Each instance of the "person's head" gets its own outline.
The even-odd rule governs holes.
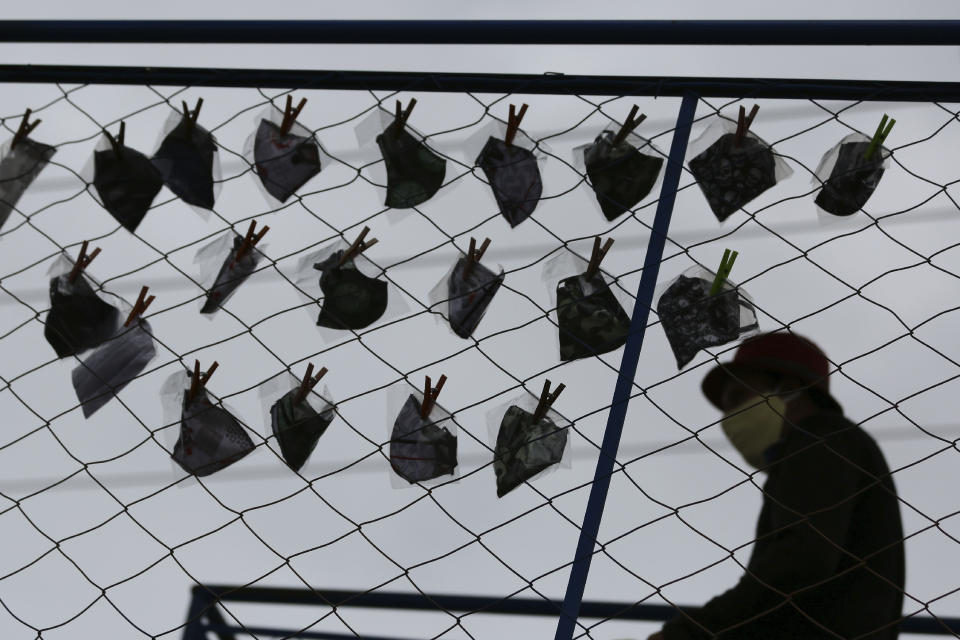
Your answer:
[[[706,375],[702,386],[704,393],[714,406],[724,412],[723,428],[726,435],[749,463],[758,468],[764,466],[763,452],[781,437],[785,429],[812,414],[823,411],[843,411],[828,391],[828,362],[818,347],[808,340],[794,334],[763,334],[742,344],[731,362],[719,365]]]

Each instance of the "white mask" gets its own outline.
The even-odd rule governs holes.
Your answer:
[[[795,394],[787,398],[771,395],[765,399],[763,395],[755,395],[745,400],[725,414],[721,424],[724,432],[733,445],[750,465],[757,469],[765,465],[764,450],[781,438],[787,402],[793,398]]]

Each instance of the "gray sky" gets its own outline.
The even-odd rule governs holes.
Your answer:
[[[179,638],[190,587],[198,581],[366,590],[393,580],[385,589],[503,596],[532,583],[539,594],[561,598],[584,509],[621,352],[558,366],[555,329],[542,313],[551,303],[540,260],[569,239],[611,234],[617,240],[603,267],[635,292],[655,204],[651,195],[634,218],[611,231],[575,169],[573,149],[591,140],[611,118],[624,118],[633,101],[539,96],[400,94],[419,99],[409,122],[448,157],[448,177],[463,174],[417,211],[383,213],[383,167],[375,144],[358,145],[355,129],[377,98],[362,92],[294,92],[310,99],[300,119],[335,158],[304,189],[304,202],[274,212],[245,166],[244,146],[268,100],[281,91],[22,85],[0,92],[0,115],[9,129],[27,106],[44,120],[32,137],[58,146],[57,154],[18,205],[31,219],[13,214],[0,241],[0,376],[11,384],[0,392],[0,493],[0,637],[43,638]],[[943,442],[960,437],[955,363],[960,350],[951,313],[960,292],[956,190],[955,150],[960,140],[953,106],[762,101],[753,129],[787,158],[794,174],[747,206],[758,222],[741,212],[719,226],[695,185],[678,195],[660,283],[698,262],[715,267],[725,247],[741,251],[732,276],[756,301],[764,331],[786,325],[815,339],[844,370],[830,382],[847,413],[880,441],[900,493],[907,541],[907,609],[960,616],[955,571],[960,523],[955,516],[958,452]],[[699,382],[715,357],[729,359],[732,345],[702,353],[679,374],[659,324],[648,330],[635,383],[648,394],[632,402],[618,460],[628,468],[613,479],[601,533],[610,554],[595,557],[586,598],[640,601],[660,586],[719,561],[711,568],[663,589],[673,603],[696,604],[729,587],[742,572],[723,547],[745,564],[761,498],[741,458],[722,438],[716,413],[699,394]],[[125,64],[504,72],[928,79],[953,79],[960,65],[958,48],[496,47],[17,45],[0,45],[5,63]],[[425,313],[339,346],[318,333],[293,288],[273,269],[255,274],[212,321],[198,317],[197,249],[250,215],[271,226],[263,251],[289,276],[302,254],[320,248],[332,232],[366,219],[380,242],[369,255],[404,290],[409,313],[419,311],[458,253],[467,246],[469,231],[494,240],[485,260],[511,273],[476,335],[486,338],[474,349]],[[276,6],[170,2],[140,7],[97,1],[6,6],[5,18],[825,18],[958,18],[955,2],[808,2],[790,7],[767,2],[581,3],[288,3]],[[184,361],[221,362],[210,385],[261,442],[270,426],[256,387],[290,363],[299,376],[308,360],[331,369],[324,381],[341,412],[298,478],[277,459],[275,440],[200,484],[172,466],[158,389]],[[149,317],[163,344],[150,372],[85,421],[68,380],[75,361],[57,361],[42,336],[49,267],[58,248],[96,235],[102,251],[89,273],[131,303],[143,283],[158,295]],[[171,107],[205,98],[199,122],[217,135],[224,178],[213,216],[206,219],[164,189],[134,238],[102,210],[78,178],[98,141],[99,125],[126,118],[128,145],[152,154]],[[396,489],[376,444],[386,441],[393,418],[386,402],[397,371],[449,377],[439,403],[457,416],[461,478],[428,494],[419,488]],[[520,395],[518,379],[538,391],[545,377],[568,385],[555,408],[576,423],[570,463],[497,500],[488,447],[494,442],[487,413]],[[489,112],[505,120],[508,102],[531,104],[522,128],[534,138],[549,136],[543,198],[532,220],[512,230],[498,216],[488,187],[469,174],[477,132],[492,120],[482,106],[498,100]],[[812,202],[811,172],[827,150],[853,129],[872,132],[884,112],[898,119],[887,144],[897,156],[865,210],[874,218],[900,212],[870,230],[868,217],[823,224]],[[318,629],[434,638],[454,622],[446,615],[380,614],[348,609],[317,624]],[[555,621],[472,615],[442,638],[548,637]],[[320,609],[237,607],[230,611],[247,625],[306,626],[329,612]],[[638,131],[665,152],[679,100],[637,100],[647,118]],[[645,637],[657,626],[609,622],[590,632],[595,639]],[[712,122],[713,108],[734,118],[738,104],[707,98],[698,107],[694,139]],[[647,455],[700,429],[704,443],[686,443]],[[678,506],[690,527],[667,513]],[[570,245],[588,255],[590,239]]]

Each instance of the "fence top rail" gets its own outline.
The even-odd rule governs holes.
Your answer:
[[[573,20],[171,20],[0,20],[0,42],[279,44],[444,44],[639,45],[885,45],[944,46],[960,45],[960,20]]]
[[[960,102],[960,83],[915,81],[681,77],[613,76],[546,74],[517,74],[276,69],[40,65],[0,65],[0,83],[42,83],[257,88],[332,90],[359,90],[577,95],[677,97],[692,93],[706,97],[727,98],[809,99],[902,102]]]

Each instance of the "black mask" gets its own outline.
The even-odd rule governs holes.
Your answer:
[[[319,440],[334,418],[334,411],[330,408],[318,414],[306,400],[297,400],[298,389],[293,389],[273,404],[270,411],[272,431],[279,443],[282,455],[289,468],[294,471],[299,471],[314,450]]]
[[[561,460],[567,441],[567,431],[557,427],[553,421],[545,417],[538,421],[534,421],[534,415],[515,405],[509,408],[502,419],[498,433],[494,455],[494,468],[497,486],[497,496],[501,497],[547,468]]]
[[[263,118],[257,129],[254,145],[254,157],[257,174],[266,190],[277,200],[284,202],[308,181],[321,171],[319,149],[312,137],[305,137],[292,134],[281,134],[279,126]]]
[[[0,227],[2,227],[22,195],[37,176],[50,160],[56,151],[54,147],[34,141],[28,138],[24,138],[18,142],[10,152],[0,162]]]
[[[233,246],[224,260],[217,275],[214,285],[209,292],[201,313],[208,314],[213,313],[219,309],[236,290],[254,271],[259,261],[256,250],[247,251],[239,260],[233,261],[244,239],[238,235],[234,235]]]
[[[106,210],[127,230],[134,232],[150,208],[155,197],[163,185],[163,179],[148,157],[136,150],[128,147],[122,147],[119,155],[113,148],[94,152],[94,184]]]
[[[168,188],[186,203],[206,209],[212,209],[214,205],[213,180],[214,155],[217,151],[213,134],[195,123],[189,124],[184,118],[165,138],[152,160]]]
[[[144,319],[133,321],[129,327],[120,326],[113,337],[100,345],[76,367],[72,370],[72,382],[85,417],[89,417],[106,403],[116,394],[145,369],[156,353],[153,339],[150,334],[150,327]]]
[[[608,221],[612,221],[635,206],[649,194],[655,184],[663,163],[663,158],[644,154],[626,141],[613,145],[614,133],[604,130],[584,152],[586,171],[604,215]]]
[[[542,193],[542,182],[536,158],[531,151],[515,145],[508,145],[502,140],[490,137],[475,162],[483,171],[490,184],[501,213],[513,228],[532,214],[538,203]]]
[[[184,395],[180,427],[180,434],[171,457],[187,472],[200,477],[210,475],[236,462],[254,450],[254,444],[236,418],[224,409],[211,403],[205,390],[199,390],[192,402]]]
[[[415,207],[431,198],[441,188],[445,174],[445,160],[435,154],[394,121],[376,138],[386,166],[388,183],[387,188],[386,206],[399,209]]]
[[[390,461],[393,468],[399,475],[412,484],[451,474],[457,465],[457,438],[445,427],[440,427],[420,417],[420,403],[410,394],[394,424],[390,444]]]
[[[69,282],[68,273],[50,279],[50,290],[51,308],[45,323],[44,336],[59,358],[77,354],[94,347],[113,336],[119,321],[119,310],[99,298],[87,282],[83,275],[79,274],[73,284]]]
[[[464,269],[467,263],[466,258],[461,258],[456,264],[448,280],[449,320],[452,329],[460,338],[469,338],[475,330],[504,279],[504,275],[496,273],[475,261],[467,277],[463,277]]]
[[[815,200],[816,204],[829,213],[840,216],[848,216],[860,210],[874,192],[884,172],[882,152],[877,151],[868,160],[864,156],[871,143],[865,142],[852,142],[841,144],[838,157],[829,177]]]
[[[557,307],[561,360],[566,361],[582,358],[615,350],[625,343],[630,330],[630,320],[608,286],[599,273],[588,279],[585,273],[564,279],[557,285]]]
[[[337,329],[357,330],[367,327],[382,316],[387,306],[387,282],[366,276],[357,269],[352,259],[345,262],[342,266],[338,266],[343,250],[335,252],[323,262],[314,264],[313,268],[321,271],[320,284],[324,297],[321,310],[317,321],[317,325]]]
[[[744,136],[739,147],[735,145],[736,134],[729,133],[722,136],[708,148],[689,162],[689,166],[716,217],[722,222],[733,213],[768,189],[776,184],[775,158],[772,149],[757,139],[749,136]]]
[[[753,306],[734,288],[727,288],[713,296],[708,295],[713,282],[700,278],[691,278],[681,275],[661,296],[657,304],[657,312],[680,370],[689,363],[702,348],[722,345],[735,340],[743,333],[758,327]],[[746,311],[747,325],[743,325],[742,311]]]

